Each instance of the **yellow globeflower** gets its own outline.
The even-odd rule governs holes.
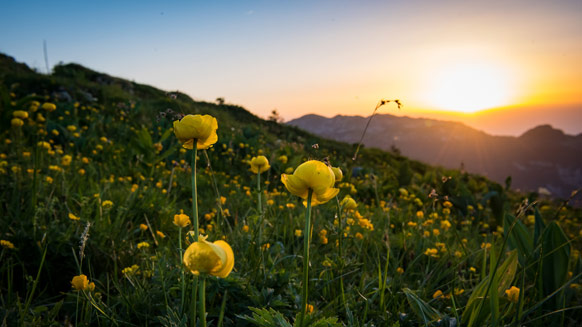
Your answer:
[[[177,214],[174,216],[174,220],[173,223],[177,226],[183,228],[185,227],[191,223],[189,216],[186,215],[186,214],[180,213],[182,214]]]
[[[181,120],[174,121],[173,126],[175,135],[182,144],[183,142],[183,147],[187,149],[193,149],[193,144],[195,138],[197,141],[197,149],[206,149],[218,141],[218,139],[216,131],[218,127],[216,119],[209,115],[190,115],[192,114],[184,116]]]
[[[55,110],[56,110],[56,105],[52,103],[47,103],[43,103],[43,104],[41,108],[46,111],[51,112]]]
[[[197,242],[192,243],[186,250],[184,254],[183,260],[185,267],[194,274],[205,273],[218,277],[225,278],[230,274],[234,266],[234,255],[232,249],[229,244],[224,241],[220,240],[211,243],[207,241],[205,236],[200,235]]]
[[[24,123],[22,119],[18,118],[13,118],[11,121],[11,125],[14,127],[20,127],[24,125]]]
[[[308,190],[313,190],[312,205],[322,204],[328,201],[338,194],[339,189],[333,187],[335,183],[335,176],[331,168],[322,162],[315,160],[311,160],[302,164],[296,169],[292,175],[282,174],[281,180],[289,192],[306,200],[308,195]]]
[[[343,178],[343,174],[342,170],[338,167],[333,167],[331,168],[334,174],[335,178],[335,182],[340,182]]]
[[[281,163],[286,164],[288,161],[288,157],[285,155],[280,155],[282,156],[278,157],[278,159]]]
[[[270,167],[268,160],[265,156],[259,155],[261,156],[254,157],[251,159],[250,164],[250,169],[252,173],[258,174],[267,171]]]
[[[340,204],[343,208],[345,210],[353,210],[357,209],[357,204],[355,201],[350,195],[346,195]]]
[[[78,291],[84,290],[85,291],[92,291],[95,289],[95,285],[93,282],[89,283],[87,276],[83,274],[73,277],[72,281],[71,282],[72,288],[73,288]]]
[[[510,302],[517,303],[519,299],[519,297],[520,289],[514,286],[511,287],[511,288],[505,291],[506,294]]]
[[[17,110],[13,112],[13,117],[22,119],[23,120],[28,118],[29,116],[28,112],[26,111],[21,110]]]

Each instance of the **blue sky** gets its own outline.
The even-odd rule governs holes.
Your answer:
[[[379,98],[402,98],[410,115],[421,115],[423,110],[457,110],[435,106],[428,95],[431,77],[447,71],[457,61],[483,63],[504,72],[499,78],[512,90],[503,105],[525,104],[570,106],[582,102],[582,68],[574,66],[582,57],[582,1],[289,1],[175,1],[161,2],[135,1],[3,1],[0,12],[0,51],[45,72],[42,44],[47,41],[50,66],[60,62],[76,62],[96,70],[169,90],[181,90],[196,99],[212,101],[217,97],[225,97],[228,102],[240,104],[264,118],[275,107],[287,120],[311,112],[333,117],[337,113],[366,115]]]

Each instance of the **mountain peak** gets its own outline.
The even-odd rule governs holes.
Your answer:
[[[561,130],[555,128],[548,124],[543,124],[545,125],[540,125],[533,128],[529,130],[522,134],[519,138],[523,139],[536,140],[551,140],[563,138],[566,134]]]

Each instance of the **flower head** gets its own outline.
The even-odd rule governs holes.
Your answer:
[[[173,223],[177,226],[183,228],[190,224],[191,222],[189,216],[185,215],[187,214],[179,213],[181,214],[175,214]]]
[[[343,208],[345,210],[353,210],[357,209],[357,204],[355,201],[350,195],[346,195],[340,204]]]
[[[46,111],[51,112],[55,110],[56,110],[56,105],[52,103],[46,102],[48,103],[43,103],[42,107],[41,108]]]
[[[192,243],[186,250],[184,254],[183,260],[185,267],[194,274],[204,273],[223,278],[228,277],[234,266],[234,255],[232,249],[229,244],[221,240],[216,241],[212,243],[208,242],[204,236],[200,235],[197,242]]]
[[[11,126],[16,127],[20,127],[24,125],[24,123],[22,119],[18,118],[13,118],[11,121]]]
[[[507,296],[509,301],[515,303],[517,303],[519,299],[520,289],[514,286],[511,287],[511,288],[505,291],[505,293]]]
[[[19,110],[17,110],[13,112],[13,117],[22,119],[23,120],[28,118],[29,116],[27,111]]]
[[[296,169],[292,175],[282,174],[281,180],[289,192],[304,199],[307,199],[309,189],[313,191],[312,201],[312,205],[322,204],[328,201],[338,194],[339,189],[333,187],[335,183],[335,176],[331,168],[322,162],[315,160],[311,160],[302,164]]]
[[[333,167],[331,168],[334,174],[335,178],[335,182],[340,182],[343,178],[343,174],[342,170],[338,167]]]
[[[195,139],[197,143],[197,149],[206,149],[218,141],[218,139],[216,131],[218,127],[216,119],[209,115],[190,115],[192,114],[184,116],[181,120],[174,121],[173,126],[175,135],[182,144],[183,142],[183,147],[187,149],[193,149],[194,141]]]
[[[261,156],[254,157],[251,159],[250,164],[250,169],[253,173],[258,174],[267,171],[270,167],[268,160],[265,156],[259,155]]]
[[[71,281],[72,288],[73,288],[78,291],[84,290],[85,291],[92,291],[95,289],[95,285],[93,282],[89,282],[89,281],[86,275],[82,274],[81,275],[75,276]]]

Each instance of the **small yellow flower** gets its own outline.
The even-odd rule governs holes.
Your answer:
[[[270,247],[270,243],[266,243],[262,245],[261,248],[264,252],[265,251],[269,249]]]
[[[259,155],[261,156],[254,157],[251,159],[250,164],[250,169],[252,173],[258,174],[266,171],[271,168],[270,167],[268,160],[265,156]]]
[[[69,212],[68,217],[70,220],[74,220],[76,221],[80,220],[80,217],[77,216],[72,213],[70,213]]]
[[[505,291],[505,293],[507,296],[509,301],[515,303],[517,303],[519,299],[520,289],[514,286],[511,287],[511,288]]]
[[[336,183],[341,181],[343,178],[343,174],[342,170],[338,167],[333,167],[331,168],[333,172],[335,177],[335,181]]]
[[[113,202],[109,200],[106,200],[102,202],[102,207],[108,209],[106,208],[111,208],[113,206]]]
[[[311,314],[314,310],[314,306],[310,304],[307,304],[306,307],[306,313]]]
[[[144,248],[149,248],[150,246],[151,245],[147,242],[141,242],[137,244],[137,248],[139,249]]]
[[[52,103],[46,102],[47,103],[42,103],[44,104],[40,107],[44,110],[49,111],[47,112],[51,112],[55,110],[56,110],[56,105]]]
[[[175,214],[173,223],[177,226],[181,228],[183,228],[187,226],[192,223],[191,222],[189,216],[185,214],[181,213],[176,215]]]
[[[358,231],[355,235],[356,238],[360,240],[362,240],[364,238],[362,234],[359,232]]]
[[[433,257],[438,257],[438,250],[435,248],[427,248],[424,253],[425,255]]]
[[[416,211],[418,212],[416,214],[417,218],[421,219],[424,218],[424,212],[420,211]]]
[[[249,232],[249,227],[248,225],[244,225],[242,228],[242,231],[246,233]]]
[[[197,143],[197,149],[206,149],[217,142],[218,139],[216,131],[218,127],[217,120],[213,117],[209,115],[194,115],[190,114],[185,116],[181,119],[173,122],[174,133],[185,149],[193,149],[195,139]]]
[[[443,203],[443,207],[447,208],[451,208],[453,206],[451,202],[450,201],[446,201]]]
[[[4,248],[10,249],[14,249],[15,247],[13,243],[7,240],[0,240],[0,245]]]
[[[357,204],[353,198],[349,195],[346,195],[342,201],[340,202],[340,206],[345,210],[353,210],[357,209]]]
[[[223,205],[226,203],[227,198],[223,196],[220,196],[220,200],[222,206]]]
[[[286,164],[288,161],[288,157],[285,155],[280,155],[282,156],[278,157],[278,159],[281,163]]]
[[[218,277],[225,278],[230,274],[234,266],[234,255],[232,249],[229,244],[224,241],[220,240],[211,243],[206,241],[206,237],[200,235],[197,242],[192,243],[186,250],[184,254],[183,261],[186,268],[194,274],[205,273]]]
[[[339,191],[339,189],[333,187],[335,183],[335,176],[331,168],[322,162],[315,160],[311,160],[302,164],[296,169],[292,175],[284,174],[281,175],[281,180],[289,192],[304,199],[307,199],[309,189],[313,191],[312,201],[312,205],[322,204],[328,201],[337,195]]]
[[[71,164],[72,160],[72,156],[68,155],[66,155],[62,157],[61,164],[64,166],[69,166]]]
[[[19,110],[17,110],[13,112],[13,117],[16,118],[20,118],[22,120],[28,119],[29,115],[27,111]]]
[[[16,127],[20,127],[24,125],[24,123],[22,119],[18,118],[13,118],[11,121],[11,126]]]
[[[443,296],[443,294],[441,290],[437,290],[433,295],[433,297],[432,295],[433,299],[435,299],[439,298]]]
[[[141,231],[145,231],[149,228],[148,227],[147,225],[142,223],[141,225],[140,223],[140,227],[139,225]]]
[[[302,230],[298,229],[296,229],[294,233],[295,236],[297,237],[301,237],[302,235]]]
[[[447,220],[442,220],[440,224],[441,229],[445,230],[446,231],[451,227],[451,223]]]
[[[471,273],[476,273],[476,268],[472,267],[470,267],[469,270]]]
[[[396,270],[396,271],[398,274],[402,274],[404,273],[404,269],[402,267],[398,267]]]
[[[80,290],[87,291],[92,291],[95,289],[95,285],[93,282],[89,283],[89,281],[86,275],[82,274],[81,275],[75,276],[71,281],[72,288],[73,288],[77,291],[82,291]]]
[[[162,232],[158,230],[157,232],[156,230],[156,235],[158,235],[161,239],[162,237],[162,239],[166,237],[166,235]]]

